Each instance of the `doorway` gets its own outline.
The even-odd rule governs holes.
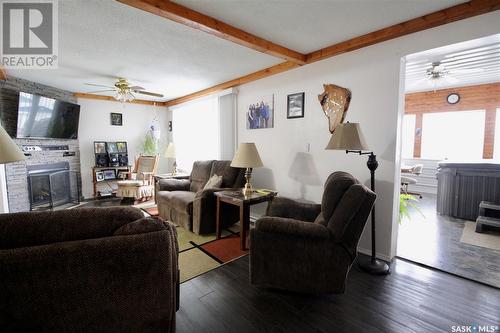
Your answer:
[[[401,139],[401,198],[408,211],[401,211],[396,256],[415,262],[496,287],[500,289],[500,228],[490,225],[486,228],[475,222],[481,214],[491,215],[493,220],[498,220],[495,210],[497,205],[500,214],[500,34],[413,54],[406,57],[405,83],[405,104]],[[493,204],[491,211],[480,210],[480,204],[484,200]]]

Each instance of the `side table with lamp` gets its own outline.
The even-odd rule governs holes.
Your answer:
[[[351,153],[362,155],[368,155],[367,167],[370,171],[371,179],[371,190],[375,193],[375,171],[378,166],[378,162],[373,151],[369,151],[363,135],[360,128],[359,123],[342,123],[337,126],[325,150],[345,150],[346,154]],[[358,257],[358,263],[360,268],[366,272],[375,275],[385,275],[390,274],[390,268],[386,263],[376,258],[376,234],[375,211],[375,207],[374,205],[371,214],[371,256],[369,260]]]
[[[252,168],[264,166],[254,143],[241,143],[238,148],[231,163],[231,167],[245,168],[245,175],[246,183],[244,187],[241,191],[220,191],[214,193],[217,199],[216,214],[216,237],[218,240],[221,236],[221,207],[223,203],[233,205],[239,207],[240,215],[240,250],[247,250],[247,237],[249,233],[250,225],[250,206],[259,203],[271,201],[274,196],[276,196],[277,192],[265,190],[253,190],[251,183],[250,184]]]

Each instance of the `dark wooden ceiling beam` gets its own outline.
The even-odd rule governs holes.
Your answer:
[[[215,36],[258,51],[290,61],[300,64],[306,64],[306,59],[305,55],[249,33],[206,15],[170,1],[166,0],[116,0],[122,3],[168,19],[195,29],[200,30]]]
[[[312,52],[306,55],[307,63],[310,63],[331,57],[365,47],[420,31],[426,30],[432,28],[460,20],[483,14],[500,9],[500,0],[473,0],[466,3],[461,4],[410,20],[373,32]]]
[[[102,100],[122,103],[114,98],[115,97],[101,95],[77,92],[73,94],[73,95],[78,98],[91,99],[98,100]],[[139,104],[155,106],[165,106],[165,102],[158,102],[147,100],[135,99],[126,103]]]
[[[330,46],[310,53],[306,55],[307,64],[311,63],[382,42],[420,31],[487,13],[495,11],[500,9],[500,0],[471,0],[471,1],[451,7],[426,15],[413,19],[336,44]],[[179,104],[213,93],[276,74],[298,67],[297,65],[292,66],[288,61],[227,82],[181,97],[165,102],[165,106],[171,106]]]
[[[200,91],[178,98],[165,102],[164,103],[165,106],[171,106],[179,104],[198,98],[217,92],[233,87],[237,86],[270,76],[283,72],[287,71],[293,68],[299,67],[299,65],[293,62],[288,61],[244,76]]]

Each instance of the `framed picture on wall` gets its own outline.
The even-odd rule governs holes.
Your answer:
[[[301,93],[297,93],[288,95],[287,98],[287,119],[300,118],[304,117],[304,111],[305,93],[303,92]]]
[[[111,125],[114,126],[122,126],[123,124],[123,118],[121,113],[110,113]]]
[[[257,99],[252,103],[248,106],[247,115],[247,129],[251,129],[274,128],[274,95],[268,95]]]

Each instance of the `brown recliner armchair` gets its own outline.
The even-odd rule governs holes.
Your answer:
[[[243,187],[244,183],[244,170],[240,168],[234,168],[230,166],[231,161],[225,160],[210,160],[206,161],[195,161],[189,179],[161,179],[157,185],[158,191],[156,195],[159,216],[197,234],[207,234],[215,232],[216,216],[216,198],[213,192],[224,190],[235,190]],[[223,208],[222,227],[227,227],[239,221],[239,212],[238,207],[228,206]],[[215,174],[223,177],[220,188],[203,189],[208,180]]]
[[[269,204],[266,215],[259,219],[251,233],[250,261],[251,283],[262,286],[307,293],[343,293],[345,289],[345,281],[349,270],[356,256],[358,242],[376,198],[375,194],[349,174],[344,172],[335,172],[328,177],[325,186],[321,205],[317,204],[298,203],[290,199],[277,197]]]
[[[179,278],[177,241],[175,226],[159,219],[145,218],[140,209],[128,207],[82,208],[50,212],[28,212],[0,215],[0,327],[3,332],[175,332],[175,313],[178,307]]]

